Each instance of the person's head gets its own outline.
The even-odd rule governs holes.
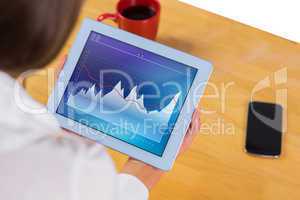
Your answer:
[[[8,70],[24,71],[30,68],[38,68],[45,65],[54,58],[61,48],[68,36],[78,16],[82,2],[82,0],[0,0],[0,70]]]

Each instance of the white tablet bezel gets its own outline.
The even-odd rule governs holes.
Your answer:
[[[101,143],[104,145],[126,154],[163,170],[170,170],[174,162],[183,139],[190,122],[194,108],[196,108],[208,80],[212,71],[212,65],[208,62],[166,46],[113,27],[101,23],[90,19],[85,19],[78,35],[70,51],[68,58],[55,86],[53,91],[49,98],[48,105],[49,111],[55,115],[62,127],[70,130],[80,135],[82,135]],[[90,134],[82,133],[82,125],[77,122],[56,113],[56,111],[63,96],[65,90],[89,36],[92,31],[94,31],[118,40],[126,43],[146,50],[162,56],[184,64],[198,69],[197,73],[189,92],[167,144],[164,152],[161,157],[146,151],[89,127],[85,127]]]

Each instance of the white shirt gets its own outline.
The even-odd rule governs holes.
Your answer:
[[[6,74],[0,71],[0,199],[11,200],[120,200],[143,200],[148,198],[148,191],[141,181],[135,177],[125,174],[117,174],[112,161],[103,146],[90,142],[72,134],[61,137],[56,137],[61,131],[56,120],[53,116],[46,112],[42,114],[36,114],[28,113],[21,104],[22,103],[31,109],[43,107],[27,95],[24,89],[16,90],[15,85],[16,81]],[[19,100],[16,96],[20,96]]]

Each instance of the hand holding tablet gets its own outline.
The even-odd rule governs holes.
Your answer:
[[[122,168],[121,173],[129,174],[136,177],[143,182],[143,183],[149,190],[150,191],[160,180],[164,174],[163,171],[157,168],[150,165],[146,164],[143,162],[129,157],[129,158]],[[189,149],[197,133],[200,129],[200,123],[199,119],[200,119],[199,111],[195,109],[195,111],[188,130],[185,136],[182,144],[180,148],[179,153],[180,155],[186,151],[188,149]]]
[[[61,126],[149,164],[164,170],[169,170],[172,166],[189,125],[194,109],[196,108],[212,69],[211,65],[207,62],[171,48],[112,27],[90,20],[85,21],[69,55],[54,91],[49,100],[48,109],[55,114]]]

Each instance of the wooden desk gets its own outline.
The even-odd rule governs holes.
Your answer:
[[[173,170],[164,177],[151,193],[151,199],[160,200],[240,199],[259,200],[280,200],[284,199],[295,200],[300,199],[300,98],[300,45],[210,13],[172,0],[162,0],[162,15],[158,41],[210,61],[214,64],[214,71],[204,97],[201,102],[201,108],[211,112],[202,113],[202,129],[191,148],[186,154],[178,159]],[[247,106],[255,86],[262,80],[269,77],[271,81],[271,87],[254,93],[254,99],[265,101],[274,101],[276,95],[283,95],[282,101],[287,112],[286,129],[283,145],[283,156],[277,160],[259,158],[247,155],[243,150],[244,144]],[[104,0],[90,0],[85,3],[80,21],[85,17],[95,18],[99,13],[106,11],[112,11],[116,1]],[[38,100],[44,103],[47,101],[47,90],[50,86],[42,75],[28,79],[28,91]],[[109,151],[116,162],[117,168],[121,167],[126,157],[120,153]],[[74,32],[61,53],[67,53],[75,36]],[[281,78],[281,84],[276,85],[274,76],[277,72]],[[287,102],[284,98],[284,94],[287,90]],[[288,76],[287,81],[284,80],[285,72]],[[75,32],[78,30],[80,22],[78,22]]]

